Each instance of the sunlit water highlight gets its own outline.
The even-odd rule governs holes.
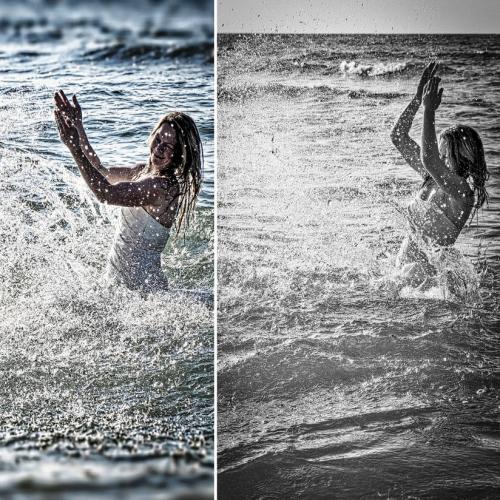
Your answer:
[[[185,235],[170,240],[163,263],[173,287],[211,289],[213,284],[213,104],[212,15],[209,1],[203,11],[196,2],[173,11],[164,3],[111,2],[104,5],[93,2],[63,4],[32,2],[18,3],[15,7],[6,2],[1,5],[0,42],[0,187],[1,199],[0,234],[1,248],[0,271],[0,498],[143,498],[212,497],[213,477],[213,310],[193,300],[160,294],[143,297],[126,289],[104,287],[102,277],[113,236],[118,209],[97,204],[83,183],[68,152],[59,141],[52,115],[52,95],[59,88],[79,96],[91,141],[105,165],[133,165],[147,157],[146,139],[154,123],[169,110],[183,110],[198,123],[205,148],[205,179],[196,220]]]
[[[499,284],[499,132],[496,109],[499,101],[498,67],[500,44],[498,36],[223,36],[219,37],[218,172],[219,214],[218,417],[219,497],[225,498],[493,498],[499,494],[498,471],[499,428],[498,423]],[[394,259],[407,227],[401,213],[422,182],[390,144],[389,130],[410,99],[424,65],[435,56],[441,60],[444,96],[438,115],[438,130],[458,120],[476,127],[482,136],[492,177],[489,184],[490,204],[460,237],[455,250],[445,262],[441,273],[455,276],[465,286],[453,297],[441,286],[425,292],[403,287],[394,276]],[[420,138],[421,113],[415,121],[413,137]]]

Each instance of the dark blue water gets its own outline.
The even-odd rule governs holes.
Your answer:
[[[500,206],[498,105],[500,101],[500,40],[499,36],[223,35],[218,39],[218,276],[219,298],[218,335],[218,489],[220,498],[495,498],[499,495],[498,454],[499,449],[498,390],[500,268],[499,219]],[[456,241],[457,253],[445,264],[464,286],[454,298],[438,287],[426,293],[397,286],[392,277],[394,258],[407,229],[401,213],[422,182],[392,146],[388,132],[411,98],[425,64],[434,58],[440,59],[444,98],[436,117],[438,131],[458,121],[475,127],[483,139],[491,178],[488,184],[490,203]],[[412,137],[420,140],[422,112],[415,119]]]
[[[52,114],[54,92],[59,89],[78,94],[90,140],[105,165],[134,165],[148,156],[146,140],[156,121],[168,111],[181,110],[191,115],[199,126],[205,150],[205,176],[196,220],[183,237],[172,238],[164,255],[165,270],[174,287],[207,289],[213,287],[213,182],[214,178],[213,53],[213,8],[210,2],[0,2],[0,251],[0,498],[174,498],[185,495],[210,498],[213,494],[213,311],[193,301],[173,299],[166,294],[143,298],[130,291],[104,288],[101,279],[114,232],[118,209],[97,204],[78,173],[67,151],[59,141]]]

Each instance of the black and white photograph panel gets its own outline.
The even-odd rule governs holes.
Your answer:
[[[213,304],[214,258],[214,22],[212,1],[142,0],[21,0],[14,2],[0,1],[0,282],[0,499],[133,499],[214,498],[214,315]]]
[[[498,380],[500,269],[500,129],[498,125],[500,51],[499,2],[378,0],[348,1],[218,1],[217,147],[218,151],[218,379],[217,488],[220,500],[272,498],[498,498],[499,405]]]

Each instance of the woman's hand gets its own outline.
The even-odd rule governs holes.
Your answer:
[[[417,88],[416,97],[420,103],[422,102],[423,92],[425,86],[428,82],[435,74],[438,68],[438,64],[435,60],[426,66],[422,74]]]
[[[75,94],[72,98],[73,104],[69,101],[62,90],[58,90],[60,91],[56,92],[54,98],[57,109],[59,111],[69,120],[72,125],[78,129],[82,127],[82,111]]]
[[[438,89],[441,78],[433,76],[427,83],[424,88],[423,95],[423,104],[425,108],[433,111],[437,110],[441,102],[443,92],[443,88]]]
[[[59,109],[54,112],[55,116],[55,119],[58,129],[60,137],[62,141],[68,148],[72,153],[78,151],[79,147],[79,136],[78,132],[76,128],[67,117],[65,117]]]

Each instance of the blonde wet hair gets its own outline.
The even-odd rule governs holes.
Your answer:
[[[203,157],[203,150],[199,132],[192,118],[181,112],[171,112],[162,117],[157,123],[150,134],[148,141],[150,147],[155,136],[159,129],[165,124],[171,124],[177,135],[177,144],[173,159],[175,175],[179,183],[180,189],[179,197],[178,214],[175,222],[178,233],[183,222],[187,226],[195,208],[197,197],[201,188]],[[173,167],[169,166],[168,171]]]

